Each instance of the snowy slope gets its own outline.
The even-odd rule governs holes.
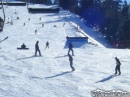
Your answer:
[[[91,97],[91,92],[97,88],[106,90],[119,89],[130,92],[129,85],[130,87],[130,79],[129,75],[130,75],[129,71],[130,65],[129,66],[130,60],[130,49],[113,49],[102,47],[98,45],[85,44],[80,45],[74,44],[78,46],[74,50],[75,56],[73,56],[73,63],[76,70],[75,72],[71,72],[71,69],[69,65],[68,56],[64,56],[67,54],[68,50],[65,46],[66,40],[66,36],[79,36],[78,29],[73,26],[77,23],[84,28],[82,30],[92,37],[95,37],[95,40],[101,39],[100,42],[101,44],[105,44],[103,38],[97,37],[92,33],[96,33],[88,27],[86,27],[78,17],[74,15],[69,12],[62,10],[58,13],[47,14],[29,14],[26,7],[18,7],[10,6],[6,7],[5,5],[6,21],[4,29],[2,33],[0,33],[0,37],[1,41],[4,37],[8,36],[9,38],[5,41],[0,44],[1,49],[0,50],[0,97]],[[114,57],[118,57],[121,61],[122,65],[121,66],[122,75],[120,76],[111,77],[112,73],[114,75],[115,63]],[[35,44],[38,39],[39,41],[39,46],[43,57],[34,57],[35,48]],[[24,42],[29,49],[30,50],[17,50],[16,48],[21,46]],[[50,48],[45,50],[45,44],[48,40],[50,44]],[[13,16],[13,25],[7,24],[8,20],[8,16],[10,22]],[[19,19],[17,21],[17,14],[15,14],[15,8],[18,13]],[[37,34],[35,36],[35,30],[37,30]],[[44,28],[41,27],[44,22]],[[63,27],[63,23],[65,23],[65,27]],[[41,16],[41,22],[39,19]],[[2,12],[0,14],[2,17]],[[27,19],[30,18],[30,21]],[[25,26],[22,24],[25,23]],[[56,25],[56,27],[53,26]]]

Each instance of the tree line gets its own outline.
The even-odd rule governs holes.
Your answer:
[[[118,48],[130,48],[130,22],[129,18],[128,13],[129,6],[126,0],[91,0],[56,0],[54,1],[59,1],[59,6],[66,10],[68,10],[74,13],[79,15],[86,23],[86,25],[90,26],[90,27],[98,29],[97,33],[99,33],[106,38],[111,45],[114,45],[114,43],[118,44]]]

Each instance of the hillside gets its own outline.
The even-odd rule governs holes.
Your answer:
[[[102,89],[107,91],[115,89],[119,89],[125,91],[130,92],[129,86],[130,84],[129,70],[130,66],[129,64],[130,62],[129,57],[130,59],[130,49],[121,49],[105,48],[109,47],[104,39],[98,33],[94,31],[90,28],[85,26],[85,24],[75,15],[67,11],[61,10],[59,14],[58,13],[32,14],[28,13],[27,8],[23,6],[24,7],[16,6],[7,6],[9,7],[4,6],[6,15],[6,20],[3,32],[0,33],[0,38],[1,40],[8,36],[9,38],[5,41],[0,44],[1,49],[0,50],[0,97],[91,97],[91,91],[98,89]],[[91,38],[95,41],[97,45],[92,45],[89,43],[74,42],[73,44],[77,47],[74,50],[75,56],[73,56],[73,65],[76,70],[72,73],[69,63],[68,56],[66,56],[69,48],[65,48],[66,40],[66,36],[84,36],[80,33],[79,33],[77,28],[75,26],[77,22],[82,28],[81,30],[87,34]],[[115,67],[116,65],[114,57],[118,57],[122,63],[121,68],[122,75],[118,76],[112,76],[115,72]],[[35,50],[35,44],[38,39],[41,52],[42,56],[41,57],[37,56],[37,57],[34,56]],[[30,50],[17,50],[16,48],[21,46],[24,42],[29,49]],[[48,40],[50,44],[50,48],[45,50],[45,45]],[[6,23],[11,20],[11,17],[13,21],[13,25],[7,24]],[[17,20],[17,14],[15,14],[15,9],[18,14],[19,20]],[[35,34],[35,30],[37,30],[37,34]],[[41,26],[44,22],[44,27]],[[62,26],[65,22],[65,27]],[[90,39],[89,42],[93,42]],[[2,17],[2,12],[0,14]],[[25,26],[22,25],[25,23]],[[30,17],[30,21],[28,20]],[[41,18],[41,20],[38,19]],[[53,26],[56,25],[56,27]]]

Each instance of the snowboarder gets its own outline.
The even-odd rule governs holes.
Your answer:
[[[42,24],[42,27],[44,27],[44,24]]]
[[[37,34],[37,30],[35,30],[35,34]]]
[[[116,57],[115,56],[116,64],[115,73],[116,75],[118,70],[120,76],[121,73],[120,68],[120,66],[121,64],[119,59]]]
[[[70,41],[68,53],[68,55],[71,49],[72,52],[72,56],[74,56],[73,47],[72,43]]]
[[[37,52],[38,50],[40,57],[41,55],[41,53],[39,49],[39,44],[38,46],[39,41],[37,41],[35,45],[35,56],[37,56]]]
[[[27,46],[23,43],[21,46],[22,49],[25,49],[26,47]]]
[[[27,20],[30,21],[30,18]]]
[[[71,65],[73,65],[73,59],[71,55],[69,54],[68,53],[69,58],[70,66],[73,72],[74,70],[75,72],[75,68]]]
[[[47,41],[45,49],[48,47],[49,50],[49,42]]]

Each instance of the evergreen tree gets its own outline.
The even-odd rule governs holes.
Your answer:
[[[121,10],[120,2],[118,1],[110,0],[106,0],[102,2],[102,6],[101,7],[103,11],[105,16],[104,23],[101,27],[100,30],[103,35],[107,37],[106,38],[110,41],[112,41],[116,40],[116,36],[117,30],[119,23],[119,17],[118,17]]]
[[[68,10],[74,13],[75,13],[76,9],[78,5],[78,0],[70,0],[68,6]]]
[[[130,23],[128,15],[128,12],[129,6],[124,6],[121,12],[120,17],[120,21],[118,29],[117,37],[118,37],[119,44],[121,48],[123,47],[124,48],[129,47],[130,49]]]
[[[82,15],[86,9],[87,9],[93,6],[93,0],[79,0],[80,13],[78,14]]]
[[[100,8],[101,6],[101,4],[102,0],[94,0],[94,5],[96,8]]]
[[[68,10],[68,8],[69,0],[59,0],[59,6],[63,8],[64,10]]]

